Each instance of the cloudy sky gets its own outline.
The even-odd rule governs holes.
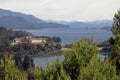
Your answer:
[[[49,20],[59,20],[57,21],[66,20],[78,20],[82,21],[91,20],[97,20],[108,19],[112,19],[114,14],[120,7],[120,0],[0,0],[0,8],[6,9],[18,12],[27,13],[27,14],[31,14],[42,19]]]

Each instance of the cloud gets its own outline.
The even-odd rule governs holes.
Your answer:
[[[62,20],[88,20],[105,19],[112,19],[113,16],[116,11],[116,10],[120,8],[120,0],[3,0],[5,1],[0,0],[0,7],[5,9],[9,9],[15,11],[31,14],[32,14],[40,18],[45,19]]]

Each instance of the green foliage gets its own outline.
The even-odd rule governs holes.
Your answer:
[[[42,72],[42,68],[40,67],[36,67],[34,71],[35,79],[37,80],[41,80],[39,78],[41,74],[40,73]]]
[[[89,61],[92,57],[93,55],[97,55],[98,51],[98,48],[96,47],[97,45],[91,40],[93,39],[87,40],[84,39],[80,40],[80,41],[73,44],[73,51],[65,53],[64,56],[65,54],[64,67],[66,71],[70,76],[72,79],[73,80],[77,78],[79,76],[80,72],[80,68],[85,67],[86,67],[89,62]]]
[[[118,80],[120,79],[118,75],[116,75],[116,66],[111,63],[110,60],[106,59],[105,61],[100,61],[100,59],[98,57],[98,49],[96,43],[94,43],[91,39],[89,40],[82,39],[84,40],[80,40],[80,41],[73,44],[73,48],[72,51],[69,51],[64,53],[65,59],[63,62],[58,61],[60,60],[56,60],[56,62],[51,65],[49,64],[46,69],[37,68],[35,71],[35,76],[36,80]]]
[[[120,34],[120,10],[118,10],[118,11],[114,16],[114,22],[112,26],[112,31],[114,35],[119,34]]]
[[[21,72],[16,68],[15,63],[12,56],[7,54],[5,54],[3,59],[2,57],[0,60],[0,72],[1,70],[0,75],[0,79],[3,80],[26,80],[27,79],[26,74],[25,72]]]
[[[31,67],[27,69],[27,76],[28,80],[35,80],[34,69],[35,68]]]
[[[113,53],[111,54],[116,54],[116,56],[120,54],[120,10],[118,10],[118,11],[114,16],[114,22],[112,27],[112,31],[115,36],[114,42],[113,45]],[[113,42],[113,39],[112,40]]]
[[[3,58],[1,58],[0,63],[1,64],[0,67],[1,72],[0,73],[0,78],[4,80],[32,80],[30,79],[35,80],[118,80],[120,79],[119,75],[116,74],[116,66],[108,59],[107,59],[104,61],[100,61],[100,59],[98,57],[98,49],[96,43],[93,42],[92,39],[86,40],[87,39],[83,39],[78,42],[74,43],[71,51],[66,51],[64,54],[65,58],[63,62],[59,61],[59,59],[58,59],[53,63],[48,65],[46,68],[42,69],[41,67],[36,67],[34,70],[33,62],[31,58],[27,56],[26,55],[24,61],[23,59],[24,68],[25,66],[25,71],[20,71],[15,65],[15,63],[12,57],[12,56],[7,55]],[[19,57],[17,56],[19,58],[18,63],[21,63],[21,61]]]
[[[99,61],[101,60],[96,57],[98,56],[93,56],[90,60],[90,61],[89,65],[88,63],[86,67],[81,69],[81,74],[79,76],[80,80],[119,80],[120,79],[116,74],[116,67],[113,65],[111,63],[108,59],[102,62],[103,61]]]
[[[114,22],[112,27],[112,31],[115,37],[113,41],[115,42],[112,44],[112,51],[110,55],[109,56],[113,63],[114,64],[116,65],[117,73],[117,74],[120,73],[120,10],[118,10],[118,11],[114,16]]]
[[[5,79],[5,67],[4,60],[2,59],[0,59],[0,79],[6,80]]]
[[[113,51],[114,55],[117,55],[115,56],[120,55],[120,34],[116,34],[115,37],[115,41],[113,47]]]
[[[58,59],[55,61],[56,62],[51,65],[49,63],[47,67],[45,68],[47,69],[42,70],[42,69],[39,70],[39,74],[38,72],[36,76],[37,79],[35,80],[72,80],[70,78],[66,73],[63,67],[63,65]],[[37,71],[38,71],[38,70],[37,69]],[[38,75],[40,76],[37,76]]]

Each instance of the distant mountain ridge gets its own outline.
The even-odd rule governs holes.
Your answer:
[[[40,19],[35,17],[32,15],[25,14],[17,12],[15,12],[8,10],[0,9],[0,26],[7,27],[5,28],[18,29],[37,29],[46,28],[50,28],[57,27],[55,28],[62,27],[68,27],[68,26],[63,24],[50,22],[48,23]]]
[[[64,27],[79,28],[91,27],[102,28],[111,27],[113,22],[113,20],[106,20],[90,21],[84,21],[86,22],[78,21],[45,21],[35,17],[32,15],[20,13],[19,12],[15,12],[8,10],[0,9],[0,26],[2,26],[6,28],[17,29],[34,29],[49,28],[57,28],[61,27],[59,28]]]
[[[112,20],[108,20],[104,21],[98,21],[84,22],[73,22],[69,24],[70,26],[71,27],[75,27],[73,26],[78,27],[94,27],[98,28],[105,27],[111,27],[112,25]]]
[[[68,25],[72,28],[82,28],[89,27],[87,28],[92,27],[100,28],[105,27],[111,27],[113,22],[113,20],[99,20],[95,21],[83,21],[85,22],[79,21],[60,21],[56,23],[58,23]]]

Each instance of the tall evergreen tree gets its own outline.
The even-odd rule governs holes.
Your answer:
[[[26,70],[32,67],[34,67],[34,63],[32,58],[30,56],[26,55],[25,55],[22,65],[24,70]]]
[[[22,60],[20,54],[18,53],[17,55],[16,53],[14,57],[15,61],[15,65],[20,69],[22,69]]]
[[[3,57],[5,58],[0,58],[0,80],[27,80],[27,76],[25,72],[21,72],[15,65],[15,61],[13,59],[12,55],[10,55],[6,53],[5,52]]]
[[[120,70],[120,8],[117,12],[116,14],[115,12],[114,19],[113,17],[114,22],[112,26],[112,30],[111,30],[114,36],[115,36],[114,39],[114,41],[112,38],[111,42],[112,41],[111,43],[113,43],[112,52],[110,55],[110,57],[114,62],[114,64],[116,64],[117,71],[119,72]]]

